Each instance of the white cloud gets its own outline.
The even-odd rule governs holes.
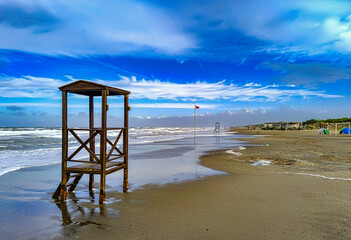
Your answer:
[[[73,55],[100,54],[118,54],[143,50],[172,55],[179,54],[187,49],[197,47],[194,38],[187,34],[180,28],[179,24],[168,15],[152,5],[132,0],[127,1],[119,0],[92,0],[88,2],[82,0],[72,1],[67,0],[59,1],[50,1],[42,0],[34,1],[6,0],[0,2],[0,12],[7,13],[0,22],[0,49],[12,49],[40,53],[58,55],[58,54]]]
[[[331,98],[342,97],[338,95],[331,95],[321,91],[314,91],[302,89],[285,89],[279,88],[280,86],[275,84],[271,85],[263,86],[253,83],[252,86],[240,86],[232,84],[226,84],[224,80],[216,83],[199,82],[191,83],[177,83],[165,82],[157,80],[146,80],[144,79],[138,80],[134,77],[129,78],[122,76],[121,80],[111,81],[95,80],[101,83],[127,89],[132,92],[131,98],[138,99],[146,98],[154,100],[166,99],[173,100],[181,100],[190,98],[194,98],[200,100],[210,100],[229,99],[235,101],[254,101],[259,98],[265,101],[272,101],[288,99],[292,97],[298,97],[315,96],[325,98]]]
[[[48,103],[42,102],[44,103],[30,102],[9,102],[7,103],[0,103],[0,106],[8,106],[27,107],[32,107],[51,108],[59,108],[63,105],[59,103]],[[79,104],[70,104],[69,107],[72,108],[85,108],[89,107],[87,105]],[[99,105],[95,107],[97,108],[101,107]]]
[[[326,53],[330,50],[334,50],[342,53],[351,52],[351,35],[350,20],[351,5],[349,1],[337,0],[328,0],[290,1],[272,0],[268,1],[256,0],[247,0],[245,1],[220,1],[222,5],[218,4],[220,10],[213,12],[211,7],[204,7],[202,14],[210,18],[214,21],[220,19],[224,22],[220,25],[220,30],[225,30],[234,29],[239,30],[247,35],[266,42],[268,44],[259,49],[265,51],[272,51],[280,53],[293,52],[302,52],[312,54]]]
[[[351,5],[348,1],[336,0],[283,1],[279,0],[264,1],[260,0],[232,1],[217,0],[208,2],[204,1],[199,9],[198,1],[172,1],[178,3],[171,3],[159,1],[151,4],[146,1],[128,0],[103,0],[105,1],[92,0],[88,2],[81,0],[72,1],[66,0],[57,1],[37,0],[2,0],[0,4],[0,10],[3,14],[0,20],[0,49],[13,49],[45,54],[85,55],[104,54],[110,55],[141,52],[145,54],[153,53],[179,56],[185,53],[184,58],[179,60],[180,63],[200,49],[210,50],[205,43],[211,38],[204,36],[203,31],[209,30],[212,34],[238,30],[246,35],[267,42],[262,48],[257,45],[253,46],[254,51],[298,52],[302,51],[312,54],[325,53],[329,50],[335,50],[342,53],[351,52],[351,38],[350,19]],[[247,60],[244,56],[239,65],[245,64]],[[232,45],[222,46],[230,52]]]
[[[155,108],[159,109],[163,108],[172,109],[193,109],[194,105],[190,103],[189,104],[185,103],[159,103],[137,104],[132,104],[134,103],[130,104],[131,108]],[[62,104],[58,103],[48,103],[42,102],[44,103],[26,102],[11,102],[7,103],[0,103],[0,106],[4,106],[7,107],[11,106],[22,107],[31,107],[52,108],[60,108]],[[198,104],[201,108],[202,109],[217,109],[221,106],[217,104]],[[72,108],[86,108],[89,106],[82,104],[70,104],[69,107]],[[121,103],[109,103],[110,107],[117,108],[122,108],[124,105]],[[98,104],[94,107],[98,109],[102,107]]]
[[[194,104],[189,103],[150,103],[146,104],[131,104],[131,107],[134,108],[165,108],[170,109],[168,108],[177,109],[192,109],[194,108]],[[219,107],[221,105],[213,104],[197,104],[199,105],[201,109],[215,109]]]
[[[147,108],[166,109],[192,109],[194,108],[194,104],[190,103],[130,103],[131,108]],[[222,106],[219,104],[196,104],[199,105],[201,109],[217,109]],[[109,103],[110,107],[123,108],[124,105],[121,103]],[[96,106],[99,107],[101,106]]]
[[[251,83],[247,83],[243,86],[248,87],[260,87],[261,85],[261,84],[250,82]]]
[[[57,88],[65,84],[67,82],[57,79],[28,76],[16,77],[0,76],[0,96],[10,98],[14,97],[37,98],[54,98],[58,96],[58,92]]]
[[[276,84],[264,86],[257,85],[253,83],[252,86],[241,86],[233,84],[226,84],[224,80],[216,83],[199,82],[191,83],[178,83],[166,82],[158,80],[147,80],[143,79],[139,80],[134,77],[130,77],[121,76],[121,80],[112,81],[96,80],[96,82],[124,89],[131,91],[131,99],[171,100],[175,101],[191,99],[196,99],[199,101],[209,101],[225,99],[225,100],[240,101],[279,101],[291,99],[293,97],[301,97],[305,98],[310,96],[314,96],[324,98],[336,98],[342,96],[326,94],[324,91],[315,91],[295,88],[291,89],[285,89]],[[24,76],[19,78],[9,77],[0,78],[0,96],[9,98],[13,97],[36,98],[60,98],[58,88],[68,82],[56,79],[28,76]],[[149,105],[145,104],[135,104],[136,107],[147,107],[168,108],[169,105],[175,108],[192,108],[193,104],[183,103],[158,103]],[[207,109],[215,108],[215,105],[209,104],[203,104]]]

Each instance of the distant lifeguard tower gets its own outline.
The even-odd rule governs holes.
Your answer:
[[[215,128],[213,132],[214,133],[220,133],[220,123],[218,122],[215,123]]]
[[[53,195],[53,199],[60,197],[61,202],[65,200],[67,191],[69,193],[73,191],[84,174],[89,174],[89,190],[91,194],[94,187],[94,174],[100,175],[100,191],[99,204],[105,202],[105,195],[106,175],[124,169],[123,188],[123,192],[128,191],[128,111],[130,110],[129,103],[129,91],[87,81],[80,80],[63,86],[59,88],[62,92],[62,172],[61,181],[57,189]],[[67,125],[67,93],[83,95],[89,97],[89,128],[68,128]],[[119,95],[124,97],[124,127],[116,128],[107,128],[107,112],[109,107],[107,103],[107,96]],[[101,127],[96,128],[94,125],[94,97],[101,97]],[[81,145],[69,155],[69,148],[68,139],[70,133]],[[84,148],[90,155],[85,159],[75,159],[75,156]],[[95,150],[95,137],[100,136],[100,144],[99,155]],[[108,131],[118,131],[116,139],[110,140],[107,135]],[[83,141],[77,132],[89,132],[89,138]],[[123,148],[119,149],[116,145],[122,136],[123,142]],[[74,180],[69,184],[70,179]]]

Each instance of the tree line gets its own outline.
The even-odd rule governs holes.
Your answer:
[[[304,122],[302,123],[305,125],[309,125],[317,123],[338,123],[347,122],[351,122],[351,118],[343,117],[345,118],[331,119],[321,120],[311,119]]]

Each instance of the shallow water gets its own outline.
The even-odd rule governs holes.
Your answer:
[[[28,167],[45,165],[59,163],[61,162],[61,138],[62,134],[60,128],[0,128],[0,176],[9,172]],[[163,127],[158,128],[129,128],[129,145],[138,145],[142,144],[166,141],[181,139],[193,136],[193,128]],[[197,136],[213,136],[212,132],[213,128],[197,128]],[[71,152],[76,149],[80,145],[76,139],[71,135],[69,135],[69,141]],[[88,131],[79,131],[77,134],[83,139],[88,139]],[[118,135],[119,131],[108,131],[108,138],[113,139]],[[96,151],[99,151],[99,138],[97,135],[96,140]],[[83,157],[83,154],[78,154],[77,157]],[[223,133],[219,135],[224,135]]]
[[[98,188],[94,196],[90,196],[88,190],[88,177],[84,176],[78,185],[74,194],[69,194],[66,203],[56,202],[50,198],[60,181],[60,164],[50,164],[52,165],[24,168],[0,176],[0,226],[1,238],[8,239],[14,238],[33,239],[62,238],[65,234],[69,234],[74,229],[89,224],[95,224],[92,216],[104,214],[110,217],[118,217],[118,211],[112,209],[121,200],[109,197],[109,192],[122,192],[122,171],[107,176],[107,184],[106,189],[107,193],[106,204],[98,205]],[[206,168],[198,164],[199,157],[207,151],[221,149],[226,149],[245,145],[245,142],[231,140],[232,135],[223,134],[217,135],[208,132],[196,138],[196,145],[193,138],[176,136],[178,139],[166,141],[155,141],[145,144],[131,144],[129,148],[129,177],[130,191],[151,184],[164,184],[190,180],[216,174],[224,174],[221,172]],[[237,134],[235,138],[241,138]]]

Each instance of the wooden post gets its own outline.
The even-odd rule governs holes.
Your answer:
[[[101,123],[100,144],[100,161],[101,165],[100,186],[100,192],[99,203],[102,204],[105,200],[105,187],[106,181],[105,183],[106,177],[106,141],[107,129],[106,131],[107,123],[107,100],[108,90],[102,90],[102,103],[101,108],[102,106],[101,117]]]
[[[89,96],[89,128],[92,129],[94,128],[94,96]],[[90,194],[93,190],[94,186],[94,174],[90,174],[89,177],[89,190]],[[95,138],[92,138],[90,142],[90,148],[93,153],[95,153]],[[94,131],[92,130],[90,130],[90,137],[93,135]],[[90,155],[90,161],[94,161],[93,156]]]
[[[129,113],[129,97],[130,96],[126,95],[124,97],[124,127],[123,142],[124,162],[125,166],[124,170],[123,187],[123,192],[126,192],[128,189],[128,137]]]
[[[67,165],[68,151],[68,140],[67,119],[67,93],[66,91],[62,91],[62,170],[61,183],[60,198],[61,202],[65,201],[66,199],[66,190],[67,192],[66,186],[68,179],[68,175],[66,172]]]

